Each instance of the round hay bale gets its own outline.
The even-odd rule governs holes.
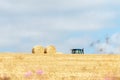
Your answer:
[[[56,48],[52,45],[51,45],[47,47],[46,50],[46,54],[55,54],[56,52]]]
[[[38,45],[38,46],[33,47],[32,52],[34,54],[44,54],[44,47]]]

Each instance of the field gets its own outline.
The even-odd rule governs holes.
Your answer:
[[[120,80],[120,55],[106,54],[80,54],[82,55],[74,54],[65,54],[47,55],[48,54],[43,55],[27,54],[21,53],[23,54],[17,53],[1,53],[0,56],[0,80]]]

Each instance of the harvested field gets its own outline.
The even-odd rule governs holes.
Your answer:
[[[56,54],[52,55],[44,54],[35,55],[31,53],[29,54],[25,54],[15,53],[17,54],[11,53],[1,53],[0,56],[0,80],[108,80],[109,77],[109,80],[120,80],[120,55],[96,54],[86,54],[82,55],[78,54]]]

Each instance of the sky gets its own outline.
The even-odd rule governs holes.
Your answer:
[[[49,45],[54,45],[57,49],[58,52],[69,53],[71,52],[70,49],[75,48],[84,48],[86,54],[93,53],[119,53],[120,51],[120,31],[119,27],[120,23],[120,0],[0,0],[0,52],[31,52],[32,48],[37,45],[41,45],[45,47]],[[109,39],[107,43],[106,41],[107,36]],[[90,45],[93,44],[92,46]]]

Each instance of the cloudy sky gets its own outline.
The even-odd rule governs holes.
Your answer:
[[[52,44],[56,46],[58,52],[70,53],[70,49],[73,48],[85,48],[85,52],[88,53],[95,53],[100,51],[112,53],[115,52],[115,53],[119,53],[120,49],[120,28],[119,30],[120,24],[120,0],[0,0],[0,52],[31,52],[32,47],[36,45],[43,45],[44,47]],[[109,37],[109,41],[107,44],[106,41],[106,37]],[[91,43],[95,44],[91,46],[90,45]],[[99,42],[95,42],[98,41],[99,39]]]

